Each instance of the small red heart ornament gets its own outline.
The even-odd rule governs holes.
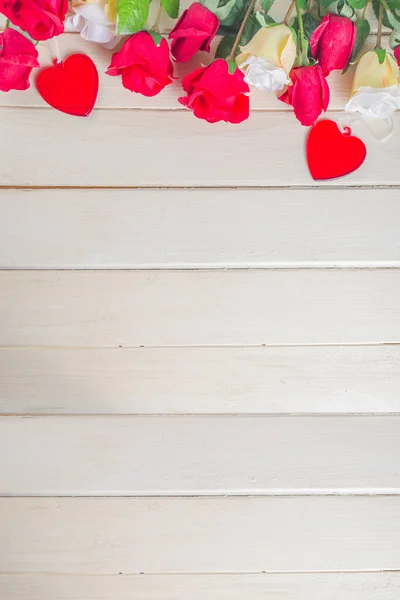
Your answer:
[[[330,120],[321,120],[311,127],[307,140],[306,152],[309,169],[314,180],[321,180],[337,178],[348,174],[354,171],[360,167],[366,158],[366,145],[358,138],[351,135],[351,129],[347,127],[344,134],[341,132],[336,123]]]
[[[72,54],[63,61],[53,60],[53,66],[45,68],[40,71],[36,79],[36,86],[41,96],[49,105],[58,110],[71,115],[84,117],[89,115],[93,109],[97,98],[99,83],[97,68],[92,60],[89,56],[82,54]]]

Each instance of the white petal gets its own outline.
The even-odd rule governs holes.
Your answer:
[[[251,55],[239,66],[245,73],[244,80],[250,85],[261,91],[266,91],[275,92],[281,90],[290,83],[285,71],[281,68],[273,65],[269,63],[260,57]]]
[[[88,21],[81,31],[81,36],[83,39],[101,44],[107,44],[114,40],[115,36],[114,32],[107,27]]]
[[[108,26],[113,24],[105,15],[104,7],[102,5],[91,3],[87,3],[79,5],[73,8],[75,14],[79,15],[85,18],[85,20],[96,23],[100,25]]]
[[[400,108],[400,88],[397,84],[384,88],[361,87],[357,93],[349,100],[345,107],[345,111],[353,113],[358,112],[367,117],[381,119],[388,118],[395,111]]]
[[[85,25],[86,21],[84,18],[79,15],[75,14],[72,15],[66,18],[64,26],[66,32],[80,32]]]

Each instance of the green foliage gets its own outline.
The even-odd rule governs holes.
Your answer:
[[[178,18],[179,12],[179,0],[161,0],[161,3],[168,16],[174,19]]]
[[[318,27],[319,23],[311,13],[305,13],[303,16],[304,34],[307,40],[310,40],[311,37],[316,28]]]
[[[381,48],[376,48],[375,51],[376,55],[377,53],[379,63],[382,65],[386,57],[386,50]]]
[[[302,10],[306,10],[307,8],[308,1],[306,0],[297,0],[296,5],[297,3],[298,8]]]
[[[274,25],[279,25],[275,23],[274,19],[267,14],[257,11],[255,14],[256,18],[259,22],[261,26],[262,27],[266,27]]]
[[[383,25],[391,29],[396,29],[400,28],[400,0],[384,0],[383,4],[385,7],[383,13]],[[381,2],[381,0],[372,0],[373,9],[375,14],[376,18],[379,18],[379,14]]]
[[[369,0],[347,0],[348,4],[355,10],[364,9],[367,4],[367,1]]]
[[[229,74],[233,74],[236,71],[237,67],[236,62],[233,60],[227,60],[228,66],[228,70]]]
[[[158,33],[152,30],[148,30],[148,32],[152,37],[156,46],[159,47],[162,39],[163,39],[161,35]]]
[[[355,42],[352,53],[350,58],[349,65],[355,62],[370,32],[370,27],[369,22],[365,19],[358,19],[355,24],[356,26],[356,37]]]
[[[120,35],[131,34],[141,30],[148,19],[149,7],[149,0],[118,0],[117,13],[117,33]]]
[[[400,45],[400,28],[398,29],[394,29],[392,32],[392,33],[389,38],[389,42],[390,48],[394,49],[398,46]]]
[[[218,46],[215,54],[215,58],[226,58],[230,53],[234,43],[235,39],[235,34],[229,34],[222,38]],[[239,47],[235,55],[236,56],[240,52]]]
[[[267,13],[269,12],[274,2],[274,0],[260,0],[260,4],[264,12]]]
[[[212,12],[217,16],[220,21],[226,20],[235,6],[236,2],[236,0],[229,0],[223,5],[213,9]]]

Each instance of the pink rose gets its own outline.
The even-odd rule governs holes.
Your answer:
[[[400,66],[400,46],[397,46],[394,51],[394,55],[397,62]]]
[[[170,58],[168,43],[164,38],[160,38],[158,45],[151,34],[146,31],[141,31],[134,34],[126,40],[120,50],[112,55],[111,62],[106,72],[109,76],[122,76],[122,85],[129,90],[150,97],[156,95],[173,82],[173,65]]]
[[[174,58],[178,62],[186,62],[196,54],[199,50],[209,52],[210,50],[210,44],[216,33],[219,27],[219,19],[209,10],[198,2],[194,2],[188,9],[184,11],[169,35],[169,39],[172,40],[171,47],[171,52]]]
[[[15,30],[7,27],[0,35],[0,90],[6,92],[13,90],[25,90],[30,86],[29,77],[33,68],[40,66],[38,60],[38,53],[32,42]]]
[[[295,115],[302,125],[309,126],[313,124],[320,115],[322,111],[326,111],[329,103],[330,93],[328,85],[319,65],[294,68],[290,73],[290,78],[293,85],[289,85],[285,93],[279,97],[280,100],[293,106]]]
[[[197,118],[206,120],[211,123],[222,121],[238,124],[249,117],[249,86],[244,80],[244,73],[237,67],[232,74],[228,68],[228,62],[224,59],[216,59],[208,66],[197,69],[183,78],[182,83],[186,96],[178,98],[179,102],[191,110]]]
[[[34,40],[46,40],[60,34],[64,31],[64,24],[63,24],[68,7],[68,0],[0,0],[0,12],[4,14],[11,22],[22,30],[27,32]]]
[[[320,66],[325,76],[329,75],[332,70],[343,70],[347,65],[349,61],[354,47],[356,36],[356,25],[349,19],[338,15],[328,14],[322,20],[320,24],[313,33],[310,39],[310,46],[313,58],[317,59]]]

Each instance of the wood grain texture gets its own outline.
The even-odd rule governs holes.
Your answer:
[[[283,270],[174,271],[0,271],[0,294],[1,318],[0,345],[101,346],[160,346],[367,343],[400,342],[400,270]]]
[[[400,569],[400,497],[376,497],[153,498],[4,498],[0,499],[0,528],[6,544],[2,559],[2,571],[10,574],[31,572],[52,573],[132,574],[139,573],[253,572]]]
[[[400,494],[400,417],[332,417],[271,417],[258,415],[237,417],[223,416],[201,417],[106,417],[97,416],[27,417],[0,416],[0,494],[10,496],[67,496],[238,495],[334,493],[393,493]]]
[[[211,125],[194,117],[190,112],[158,111],[97,111],[88,119],[75,119],[51,109],[37,110],[32,119],[32,108],[0,108],[0,133],[3,139],[24,139],[24,152],[18,143],[4,145],[0,150],[0,180],[3,187],[40,187],[75,186],[87,187],[238,186],[321,186],[330,184],[313,181],[307,169],[304,148],[305,139],[308,129],[301,127],[293,115],[286,112],[255,112],[249,120],[237,126],[221,123]],[[369,156],[359,170],[339,180],[337,185],[400,185],[400,172],[396,165],[399,143],[398,126],[400,115],[395,115],[395,134],[383,145],[375,140],[362,124],[354,124],[354,133],[361,135],[367,146]],[[80,159],[76,154],[77,138],[79,142]],[[331,112],[330,116],[335,120],[340,113]],[[223,160],[215,160],[223,155]]]
[[[381,413],[400,412],[400,346],[333,346],[325,347],[199,348],[66,349],[58,348],[0,348],[0,413],[61,414],[130,414],[307,413]]]
[[[183,95],[181,81],[184,76],[200,66],[210,63],[220,40],[219,36],[212,45],[211,54],[202,52],[186,63],[174,64],[174,75],[176,79],[173,84],[168,86],[157,96],[150,98],[129,91],[122,86],[120,77],[111,77],[105,74],[111,60],[112,52],[96,44],[85,41],[79,35],[71,34],[65,34],[58,38],[58,43],[61,57],[65,57],[72,53],[81,52],[88,54],[94,60],[99,74],[100,86],[96,109],[113,108],[144,109],[155,110],[159,109],[178,110],[182,111],[183,107],[178,101],[178,97]],[[343,76],[340,71],[333,72],[328,78],[331,94],[329,110],[343,109],[349,98],[355,67],[351,67]],[[35,86],[31,85],[30,89],[22,92],[14,91],[0,95],[0,106],[47,107],[44,101],[39,95]],[[252,110],[274,110],[291,111],[290,107],[277,99],[274,93],[260,93],[253,89],[251,96],[251,104]],[[51,57],[47,42],[43,42],[38,45],[40,63],[42,67],[51,65]],[[375,41],[374,36],[370,36],[365,45],[366,50],[374,47]],[[388,48],[388,38],[384,38],[384,46]]]
[[[337,190],[333,189],[309,190],[131,190],[0,190],[0,268],[136,268],[319,267],[400,266],[400,246],[399,242],[400,214],[399,192],[395,189],[369,190]]]
[[[375,573],[247,574],[191,575],[97,575],[0,575],[0,594],[8,600],[84,600],[131,600],[136,597],[142,600],[192,600],[263,600],[267,597],[272,600],[338,600],[398,600],[400,593],[400,572],[382,572]]]

